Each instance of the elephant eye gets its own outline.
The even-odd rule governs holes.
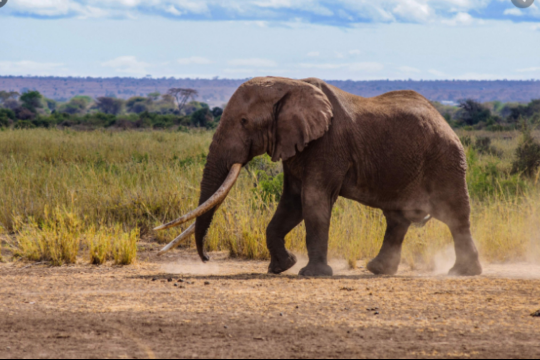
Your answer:
[[[243,118],[241,121],[242,125],[246,125],[248,121],[247,119]]]

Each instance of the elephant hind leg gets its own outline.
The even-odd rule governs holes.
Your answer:
[[[387,227],[382,247],[378,256],[367,265],[368,270],[374,274],[379,275],[394,275],[397,273],[399,265],[401,261],[402,245],[407,232],[412,222],[400,211],[385,211],[384,214],[387,221]]]
[[[452,234],[454,240],[456,255],[456,261],[455,266],[451,269],[449,274],[453,276],[474,276],[481,275],[483,270],[479,258],[479,254],[472,237],[470,219],[470,200],[465,186],[464,186],[443,201],[439,201],[433,206],[434,210],[434,217],[448,225]]]

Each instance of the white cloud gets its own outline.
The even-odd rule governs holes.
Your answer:
[[[426,22],[434,18],[434,11],[425,1],[411,0],[402,0],[394,7],[393,12],[403,18],[410,21],[422,22]]]
[[[470,72],[455,77],[455,79],[462,80],[495,80],[500,79],[500,76],[498,76],[494,74],[484,73],[480,73]]]
[[[229,61],[228,64],[232,66],[244,67],[253,68],[268,68],[277,67],[278,65],[275,61],[266,59],[258,58],[252,58],[250,59],[237,59]]]
[[[536,72],[540,71],[540,67],[532,67],[528,68],[521,69],[515,70],[518,72]]]
[[[172,2],[176,7],[188,12],[197,14],[201,14],[209,12],[209,7],[205,1],[197,0],[193,1],[185,0],[163,1],[157,1],[154,2],[165,3]]]
[[[374,62],[364,62],[360,63],[354,63],[349,65],[349,69],[352,71],[373,72],[378,72],[384,69],[384,65]]]
[[[281,9],[300,9],[304,10],[309,9],[309,11],[315,14],[325,16],[330,16],[335,15],[333,11],[322,5],[317,3],[317,1],[307,0],[264,0],[246,1],[244,0],[244,4],[246,3],[252,5],[262,8]],[[234,3],[234,1],[230,1],[228,2]]]
[[[512,8],[504,11],[504,15],[521,16],[525,15],[524,14],[519,8]]]
[[[470,14],[462,12],[460,12],[454,17],[450,19],[446,19],[442,21],[442,23],[453,26],[458,26],[469,25],[474,24],[475,20]]]
[[[177,60],[177,63],[181,65],[208,65],[213,63],[212,61],[206,58],[202,57],[191,57],[187,58],[182,58]]]
[[[113,68],[116,72],[125,74],[130,75],[137,75],[139,76],[148,74],[148,69],[151,65],[147,63],[137,60],[137,58],[133,56],[121,56],[109,61],[100,64],[105,67]]]
[[[398,70],[404,73],[421,73],[421,70],[418,69],[413,67],[407,66],[402,66],[398,68]]]
[[[175,16],[181,16],[183,13],[174,6],[172,5],[165,10],[169,13]]]
[[[508,15],[519,17],[530,16],[536,17],[540,17],[540,7],[535,3],[530,7],[525,9],[521,9],[517,8],[517,7],[505,10],[503,14]]]
[[[43,76],[52,75],[64,72],[64,63],[43,63],[32,61],[24,60],[22,61],[0,61],[0,74],[5,75],[19,75],[23,76],[27,75],[38,76]]]
[[[98,17],[127,18],[148,14],[186,19],[205,19],[212,20],[214,16],[220,20],[243,21],[278,22],[283,24],[293,22],[306,23],[329,23],[339,26],[344,26],[368,22],[397,22],[436,23],[442,21],[459,22],[464,20],[469,21],[465,16],[472,18],[471,11],[476,10],[480,11],[491,3],[499,2],[503,0],[379,0],[375,1],[359,0],[335,0],[331,2],[327,0],[16,0],[12,0],[6,9],[1,10],[6,14],[15,14],[20,16],[57,17]],[[508,15],[515,15],[519,13],[519,9],[510,9]]]
[[[82,4],[74,0],[18,0],[10,3],[1,11],[13,11],[19,14],[46,17],[70,17],[75,16],[84,18],[93,17],[105,17],[111,15],[106,6],[103,7],[95,6],[95,4]]]
[[[445,73],[434,69],[431,69],[427,72],[439,78],[445,78],[448,76]]]
[[[363,62],[359,63],[346,63],[336,64],[330,63],[322,64],[304,63],[300,64],[300,68],[308,69],[329,70],[344,69],[355,72],[378,72],[384,69],[384,65],[376,62]]]
[[[300,67],[307,69],[331,70],[338,69],[348,66],[345,64],[317,64],[303,63],[299,65],[301,66]]]

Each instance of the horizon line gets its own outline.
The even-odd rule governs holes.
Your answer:
[[[186,80],[227,81],[248,81],[256,77],[238,78],[228,78],[217,76],[210,78],[190,78],[162,77],[157,77],[155,78],[148,75],[144,77],[112,76],[99,77],[93,76],[75,76],[39,75],[0,75],[0,78],[41,79],[109,79],[113,80],[118,79],[144,80],[151,81],[176,80]],[[540,79],[507,79],[503,78],[499,79],[420,79],[416,80],[412,79],[388,79],[380,78],[382,79],[358,80],[349,79],[345,80],[331,79],[322,79],[323,81],[332,82],[405,82],[487,82],[538,82]],[[299,80],[303,78],[296,78],[292,77],[290,78]]]

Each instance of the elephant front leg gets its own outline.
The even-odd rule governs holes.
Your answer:
[[[270,274],[280,274],[292,268],[297,262],[295,255],[289,252],[285,246],[285,238],[287,234],[300,224],[303,219],[302,208],[302,204],[300,191],[294,191],[294,187],[289,183],[286,175],[284,190],[283,194],[275,214],[267,229],[267,246],[271,255],[271,261],[268,272]]]
[[[407,232],[411,224],[411,222],[405,218],[401,212],[385,212],[384,212],[387,222],[387,228],[381,250],[378,256],[368,264],[367,269],[375,275],[394,275],[397,273],[399,265],[401,261],[402,245]]]
[[[300,276],[314,277],[333,276],[333,270],[328,264],[328,247],[329,231],[332,207],[338,196],[325,193],[319,189],[308,189],[303,190],[303,197],[304,219],[306,227],[306,242],[309,258],[309,263],[305,268],[300,271]]]

